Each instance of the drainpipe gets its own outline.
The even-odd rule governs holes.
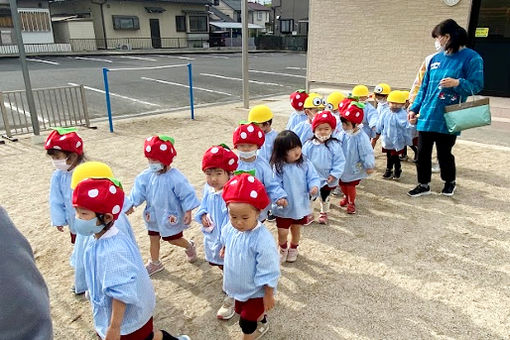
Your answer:
[[[108,47],[106,31],[104,13],[104,9],[103,7],[105,3],[106,5],[107,0],[91,0],[91,3],[96,4],[100,6],[101,17],[102,25],[103,37],[105,44],[105,48],[107,51]]]

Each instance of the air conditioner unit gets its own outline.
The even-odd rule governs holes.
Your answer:
[[[118,44],[117,47],[117,49],[124,50],[130,50],[128,51],[132,50],[132,48],[131,44]]]

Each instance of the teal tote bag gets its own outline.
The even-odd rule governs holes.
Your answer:
[[[483,98],[485,99],[474,100],[452,105],[446,106],[444,116],[449,133],[456,133],[467,129],[490,125],[491,123],[491,116],[489,102],[489,98]]]

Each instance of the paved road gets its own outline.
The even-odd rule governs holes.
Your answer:
[[[86,86],[89,111],[92,117],[105,117],[105,110],[104,88],[101,69],[105,67],[116,69],[152,67],[156,69],[128,71],[124,70],[109,73],[111,96],[114,115],[124,115],[139,114],[150,111],[189,106],[188,74],[185,65],[191,62],[193,66],[193,79],[195,104],[206,104],[240,99],[242,92],[241,69],[241,54],[178,55],[148,55],[73,57],[50,57],[28,58],[33,88],[82,84]],[[287,93],[305,86],[306,54],[274,53],[250,54],[250,97]],[[0,91],[24,89],[18,59],[1,59],[0,64],[1,78]],[[159,68],[168,65],[184,65],[176,68]]]

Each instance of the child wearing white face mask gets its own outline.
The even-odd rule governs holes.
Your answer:
[[[198,207],[200,203],[193,188],[183,174],[178,170],[170,166],[176,154],[173,138],[162,135],[149,137],[145,140],[144,149],[145,155],[149,162],[149,167],[136,177],[135,182],[130,194],[129,199],[133,206],[140,206],[145,200],[144,218],[150,240],[150,252],[151,258],[145,266],[150,276],[164,269],[163,265],[159,259],[160,245],[161,238],[171,244],[185,249],[185,253],[189,262],[194,262],[196,258],[195,243],[184,238],[183,231],[189,227],[192,219],[192,210]]]
[[[363,111],[364,105],[354,101],[340,111],[342,126],[344,132],[341,137],[342,147],[345,158],[345,165],[343,173],[340,178],[339,185],[345,197],[338,204],[342,207],[347,207],[347,214],[356,214],[355,200],[356,196],[356,186],[360,183],[361,179],[365,178],[374,171],[375,163],[375,159],[372,147],[368,136],[359,128],[359,124],[363,121]]]
[[[322,224],[328,224],[328,215],[330,204],[330,195],[337,185],[344,169],[345,161],[341,143],[335,136],[334,133],[336,126],[336,118],[330,111],[322,111],[315,116],[312,122],[312,127],[314,134],[313,138],[305,142],[302,151],[303,155],[313,164],[320,178],[320,194],[321,198],[320,205],[320,214],[318,222]]]
[[[51,180],[49,198],[51,222],[60,232],[64,232],[64,226],[68,225],[73,246],[73,254],[71,258],[71,263],[75,270],[74,284],[71,289],[75,294],[83,294],[86,290],[86,285],[83,275],[78,274],[79,270],[76,266],[76,256],[82,256],[84,247],[86,241],[83,237],[77,236],[74,228],[75,214],[75,210],[72,204],[72,195],[71,182],[73,171],[84,159],[83,146],[83,142],[81,138],[77,133],[75,128],[55,128],[46,139],[45,146],[48,155],[52,158],[52,162],[56,169],[53,173]]]
[[[254,172],[254,176],[262,182],[272,202],[279,206],[286,206],[287,203],[286,199],[287,195],[285,191],[281,189],[273,175],[273,172],[267,160],[257,155],[257,151],[264,145],[265,139],[265,135],[261,128],[254,124],[242,124],[233,132],[233,143],[239,157],[238,166],[237,171]],[[269,206],[260,212],[259,221],[263,222],[267,219],[268,215]]]

